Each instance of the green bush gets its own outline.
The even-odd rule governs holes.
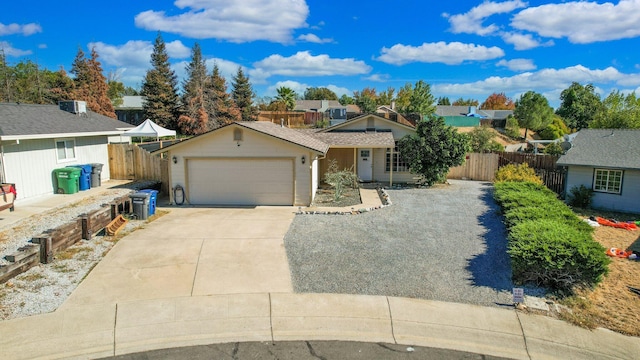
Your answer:
[[[561,146],[558,142],[552,142],[554,143],[550,143],[546,146],[545,147],[543,151],[545,154],[552,155],[561,155],[565,152],[564,151]]]
[[[583,184],[579,186],[575,186],[570,189],[570,193],[568,197],[568,201],[569,205],[576,207],[583,208],[589,208],[591,204],[593,196],[593,190],[584,186]]]
[[[556,197],[555,193],[540,184],[528,182],[497,182],[495,186],[494,197],[501,207],[509,233],[509,253],[511,260],[514,281],[520,283],[532,282],[555,289],[571,291],[573,287],[580,285],[590,286],[599,282],[607,270],[608,259],[602,246],[592,239],[593,228],[576,216],[570,208]]]
[[[535,174],[535,170],[529,167],[527,163],[522,163],[517,165],[509,164],[500,168],[496,171],[495,182],[506,181],[533,182],[533,183],[542,184],[542,180]]]
[[[507,118],[505,128],[505,134],[510,137],[516,139],[522,138],[521,137],[520,132],[520,128],[517,119],[511,115]]]
[[[510,228],[508,250],[511,260],[514,281],[518,283],[527,283],[531,282],[554,289],[569,290],[577,286],[591,286],[599,282],[608,271],[607,266],[610,261],[605,254],[605,249],[591,238],[590,233],[579,230],[572,226],[553,220],[544,219],[525,221]]]
[[[353,166],[351,169],[347,169],[339,170],[337,162],[335,159],[329,160],[327,172],[325,174],[325,182],[329,185],[334,189],[334,200],[339,200],[342,196],[344,192],[345,188],[358,188],[358,178],[353,170]]]

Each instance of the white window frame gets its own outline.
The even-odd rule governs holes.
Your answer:
[[[55,139],[55,146],[56,158],[58,163],[63,163],[75,161],[77,158],[77,153],[75,143],[75,138],[67,138],[65,139]],[[61,159],[58,146],[59,142],[64,144],[64,157]],[[70,158],[69,149],[72,149],[73,153]],[[69,143],[72,146],[68,146]]]
[[[624,174],[624,170],[614,169],[603,169],[596,168],[594,171],[593,180],[593,184],[592,188],[594,192],[598,192],[614,194],[621,194]]]
[[[393,173],[409,173],[409,164],[403,160],[397,146],[398,142],[395,142],[395,147],[393,151],[393,159],[390,165],[391,153],[391,149],[389,148],[386,149],[385,160],[385,172],[388,173],[391,169],[391,165],[393,166]]]

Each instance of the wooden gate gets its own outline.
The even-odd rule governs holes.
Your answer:
[[[110,174],[110,178],[118,180],[153,180],[161,182],[161,191],[166,194],[169,190],[169,167],[167,159],[163,159],[158,155],[153,155],[138,146],[131,144],[108,144]]]
[[[495,178],[495,172],[497,171],[499,163],[499,155],[494,153],[471,153],[467,155],[464,165],[452,168],[451,168],[447,176],[450,179],[465,179],[483,181],[493,181]]]

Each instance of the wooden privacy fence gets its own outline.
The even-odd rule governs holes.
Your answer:
[[[493,181],[495,178],[495,173],[499,166],[499,155],[495,153],[471,153],[467,155],[464,165],[452,168],[451,168],[447,176],[450,179],[465,179],[483,181]]]
[[[110,173],[110,178],[118,180],[153,180],[161,182],[161,192],[165,194],[169,193],[169,163],[167,159],[163,159],[158,155],[152,155],[147,151],[133,144],[109,144],[108,146]]]
[[[556,170],[556,163],[559,157],[559,156],[536,154],[523,153],[511,152],[499,152],[500,160],[500,167],[510,164],[516,164],[527,163],[531,168],[535,169]]]

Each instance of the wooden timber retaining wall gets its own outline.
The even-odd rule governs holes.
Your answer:
[[[106,226],[117,216],[131,211],[131,200],[128,195],[116,199],[98,209],[82,215],[75,219],[58,227],[45,232],[32,238],[31,242],[21,247],[15,253],[4,256],[6,260],[11,263],[0,267],[0,284],[38,265],[52,263],[55,255],[83,239],[89,240]]]

